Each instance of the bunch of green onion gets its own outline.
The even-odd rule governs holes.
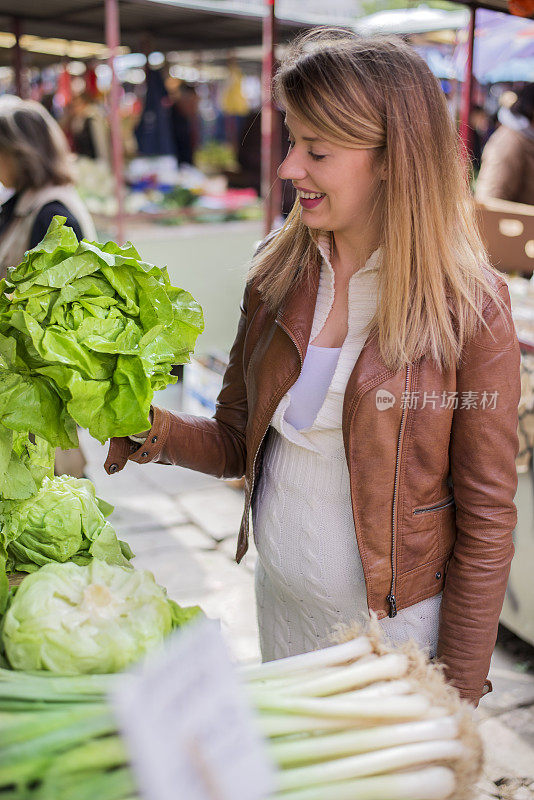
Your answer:
[[[469,798],[480,769],[481,747],[469,707],[460,702],[454,690],[446,686],[439,670],[426,662],[415,648],[396,652],[385,647],[375,636],[361,636],[315,652],[241,669],[241,675],[274,764],[278,766],[276,800],[438,800]],[[70,677],[0,670],[0,799],[6,800],[135,800],[137,791],[127,752],[107,697],[121,675]]]
[[[438,800],[470,798],[481,768],[482,750],[470,708],[460,700],[456,691],[446,684],[439,668],[427,661],[414,644],[397,651],[387,647],[372,626],[369,633],[325,649],[242,669],[251,703],[257,710],[261,732],[268,739],[271,758],[279,768],[276,800]]]

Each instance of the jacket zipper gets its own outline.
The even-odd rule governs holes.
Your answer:
[[[391,555],[392,577],[390,592],[386,598],[390,606],[389,617],[392,618],[397,615],[397,609],[395,592],[396,590],[396,518],[399,472],[402,440],[405,424],[406,412],[407,408],[405,403],[403,408],[397,446],[394,487],[393,503],[392,508],[392,540]],[[405,392],[404,397],[408,396],[410,380],[410,366],[408,363],[406,373]]]
[[[269,429],[269,424],[263,434],[254,455],[252,467],[252,477],[250,490],[246,508],[245,518],[248,536],[249,515],[255,482],[255,467],[258,454]],[[276,319],[276,324],[284,330],[295,346],[299,356],[300,367],[299,374],[302,370],[303,365],[303,361],[300,349],[295,339],[285,325],[277,320]],[[279,399],[277,395],[277,402],[273,409],[273,413],[281,399],[287,390],[284,386],[284,392]]]
[[[449,506],[454,503],[454,497],[451,497],[447,502],[440,504],[435,505],[422,509],[417,509],[413,511],[413,515],[422,514],[440,510]]]

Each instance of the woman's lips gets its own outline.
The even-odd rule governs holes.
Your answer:
[[[306,210],[312,209],[319,205],[323,201],[325,194],[322,197],[311,199],[304,198],[300,196],[299,197],[300,202],[303,208],[308,209]]]

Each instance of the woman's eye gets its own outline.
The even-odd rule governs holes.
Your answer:
[[[319,161],[325,158],[325,155],[319,155],[314,153],[310,151],[308,151],[308,155],[315,161]],[[295,145],[295,141],[290,139],[288,139],[289,146],[289,150],[291,150]]]

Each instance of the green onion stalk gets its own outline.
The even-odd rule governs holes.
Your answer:
[[[371,624],[368,633],[350,632],[348,640],[317,651],[267,663],[240,668],[240,676],[275,770],[276,789],[271,800],[468,800],[481,769],[481,746],[470,708],[446,682],[437,666],[428,662],[414,644],[396,650],[385,645]],[[108,698],[122,676],[116,675],[57,676],[45,672],[29,673],[0,669],[0,799],[7,800],[138,800],[134,774]]]

